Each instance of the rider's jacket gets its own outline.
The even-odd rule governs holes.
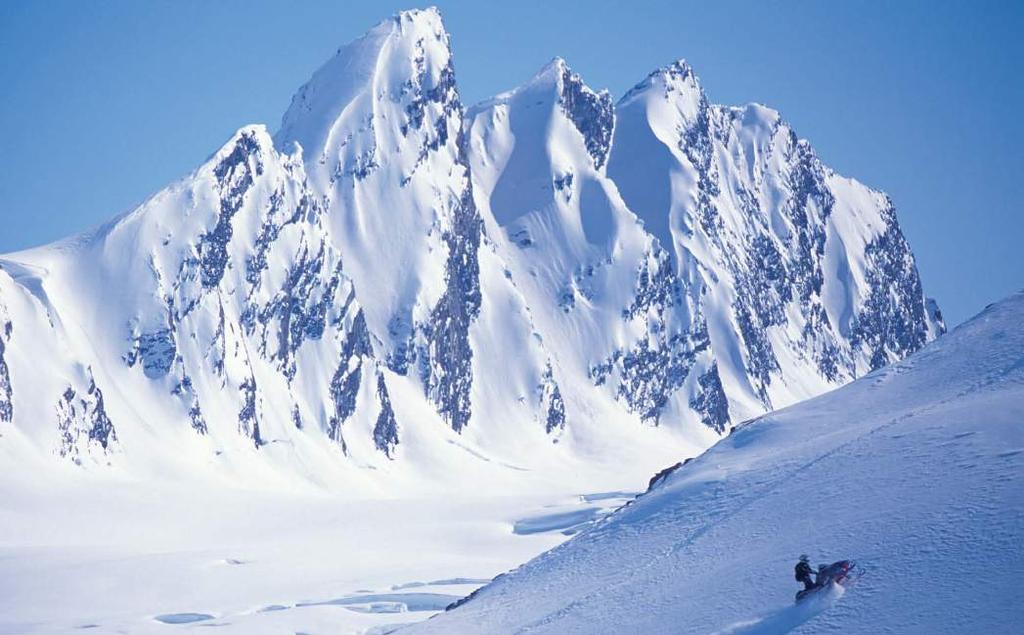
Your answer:
[[[804,561],[799,561],[795,567],[795,576],[796,580],[801,581],[805,578],[809,576],[814,572],[808,563]]]

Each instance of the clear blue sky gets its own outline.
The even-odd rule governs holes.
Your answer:
[[[1024,177],[1020,174],[1024,146],[1024,3],[1014,2],[643,2],[440,2],[453,41],[458,81],[467,104],[522,83],[553,56],[563,56],[593,87],[608,87],[616,97],[657,67],[683,56],[695,66],[713,102],[738,104],[756,100],[778,109],[832,167],[891,194],[918,259],[927,293],[936,296],[952,325],[1024,285]],[[265,2],[261,1],[101,2],[4,0],[0,12],[0,253],[30,247],[88,228],[128,208],[197,165],[242,124],[261,122],[275,129],[294,91],[337,47],[412,2]]]

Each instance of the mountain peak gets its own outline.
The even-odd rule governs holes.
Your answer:
[[[681,78],[687,78],[695,75],[694,71],[692,67],[685,58],[679,58],[673,62],[660,68],[657,72],[671,76]]]
[[[662,94],[666,99],[673,92],[691,96],[696,99],[702,99],[704,95],[703,89],[698,78],[691,65],[685,59],[681,58],[671,63],[661,67],[652,72],[643,80],[630,89],[619,101],[620,106],[625,105],[637,99],[643,95],[653,94]]]
[[[573,70],[564,58],[556,56],[541,68],[525,86],[535,86],[547,83],[553,84],[560,95],[564,95],[568,91],[584,91],[596,97],[600,97],[607,94],[607,90],[594,90],[584,82],[581,76]]]
[[[448,34],[444,27],[443,18],[439,9],[435,5],[424,9],[413,9],[401,11],[393,16],[393,20],[398,27],[401,35],[408,36],[420,37],[426,34],[431,34],[438,39],[443,40],[446,46],[448,42]]]
[[[499,102],[523,93],[551,95],[563,113],[580,132],[596,168],[600,168],[607,158],[614,121],[613,102],[607,90],[595,91],[584,82],[580,75],[573,71],[564,59],[556,56],[549,62],[527,83],[511,92],[498,97],[494,100]]]
[[[275,138],[278,148],[290,152],[292,143],[300,143],[308,160],[314,160],[321,155],[324,146],[343,114],[349,115],[353,104],[366,102],[366,116],[372,112],[372,100],[400,101],[416,88],[428,89],[450,81],[451,65],[450,39],[437,7],[401,11],[391,18],[378,24],[360,37],[340,47],[334,56],[319,68],[294,96]]]
[[[538,71],[530,83],[547,79],[550,80],[559,78],[565,71],[570,70],[568,64],[563,58],[557,56],[553,58]]]
[[[395,21],[418,22],[428,22],[438,24],[442,21],[441,13],[438,7],[433,5],[428,7],[420,9],[417,8],[399,11],[394,17]]]

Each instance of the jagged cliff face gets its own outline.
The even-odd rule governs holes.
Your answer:
[[[448,36],[435,10],[404,12],[343,48],[300,89],[273,138],[260,125],[243,128],[197,171],[94,233],[0,259],[0,422],[45,452],[79,461],[130,461],[133,454],[257,455],[316,474],[319,461],[381,467],[455,446],[483,459],[584,458],[621,443],[651,444],[676,452],[705,448],[739,420],[826,390],[914,351],[943,330],[936,310],[927,306],[912,257],[887,197],[830,171],[774,112],[759,106],[732,108],[709,104],[690,68],[681,62],[653,73],[619,102],[592,90],[559,59],[524,86],[466,111],[459,97]]]
[[[908,355],[944,331],[940,314],[927,310],[912,254],[901,233],[890,199],[823,166],[807,141],[799,139],[777,112],[756,104],[738,108],[710,104],[691,68],[681,61],[652,73],[620,100],[612,154],[608,170],[627,204],[671,254],[677,270],[695,275],[699,284],[687,285],[687,294],[703,295],[711,345],[735,410],[746,414],[789,404]]]
[[[589,90],[561,59],[554,61],[525,86],[472,109],[467,120],[475,195],[487,221],[488,233],[497,243],[515,281],[527,299],[537,327],[563,371],[580,383],[581,399],[593,399],[595,394],[610,399],[640,422],[656,424],[664,420],[679,423],[710,439],[729,425],[727,403],[710,346],[700,293],[686,295],[689,274],[674,265],[659,241],[645,229],[621,197],[617,185],[604,171],[612,149],[615,114],[609,94]]]

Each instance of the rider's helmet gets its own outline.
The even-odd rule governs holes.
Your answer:
[[[809,556],[806,554],[801,554],[799,558],[800,561],[802,562],[806,562],[809,560]]]

